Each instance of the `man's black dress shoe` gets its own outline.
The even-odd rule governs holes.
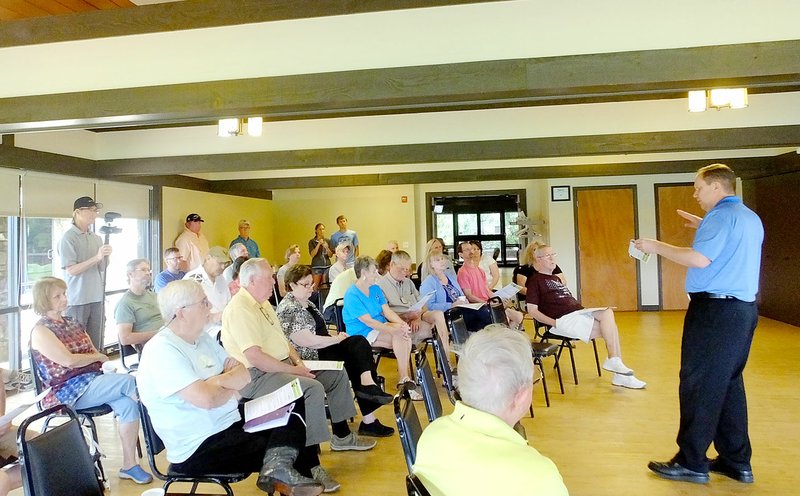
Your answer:
[[[698,472],[688,469],[673,461],[665,462],[657,462],[651,461],[648,465],[649,469],[658,475],[666,479],[696,483],[708,483],[710,478],[708,473]]]
[[[731,467],[718,457],[710,462],[710,471],[716,473],[720,474],[743,483],[754,483],[754,478],[751,470],[739,470]]]

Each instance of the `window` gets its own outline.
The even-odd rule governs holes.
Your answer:
[[[72,227],[72,218],[24,218],[24,256],[20,300],[22,305],[29,307],[32,303],[32,288],[36,281],[46,276],[66,278],[58,251],[58,246],[64,233]],[[122,294],[127,288],[125,266],[130,260],[138,258],[147,258],[147,220],[119,218],[113,222],[113,226],[121,229],[120,233],[108,235],[109,241],[113,249],[106,275],[105,298],[105,310],[106,320],[104,343],[106,347],[117,343],[117,333],[114,318],[114,309]],[[27,308],[20,313],[21,329],[19,347],[22,357],[27,356],[30,331],[38,319],[31,309]],[[99,234],[105,223],[101,216],[95,223],[95,232]]]
[[[472,240],[481,240],[484,253],[497,254],[496,258],[499,265],[516,265],[518,261],[518,254],[520,247],[520,241],[516,235],[520,228],[516,224],[520,209],[524,209],[524,205],[520,205],[520,197],[525,197],[521,194],[496,194],[477,196],[470,194],[456,194],[445,196],[427,195],[431,205],[441,206],[441,213],[433,213],[432,232],[434,237],[442,238],[449,253],[455,253],[455,247],[462,242]]]

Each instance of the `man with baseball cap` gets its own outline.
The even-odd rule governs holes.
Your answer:
[[[107,265],[108,257],[112,251],[112,247],[103,243],[101,237],[93,232],[92,228],[102,205],[85,195],[75,200],[73,207],[73,225],[61,238],[58,249],[67,284],[68,307],[65,314],[79,322],[89,335],[95,347],[99,350],[103,350],[103,309],[104,287],[103,278]]]
[[[209,245],[207,239],[201,232],[201,228],[204,221],[198,213],[191,213],[186,217],[185,228],[183,232],[176,238],[174,244],[183,258],[183,264],[181,269],[188,272],[197,268],[202,264],[209,250]]]
[[[241,219],[238,223],[239,236],[230,242],[229,248],[237,243],[241,243],[246,247],[249,257],[254,258],[260,258],[260,251],[257,244],[250,236],[250,232],[251,226],[249,220],[245,219]]]

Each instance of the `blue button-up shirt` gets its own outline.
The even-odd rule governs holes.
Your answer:
[[[687,272],[686,285],[687,292],[706,292],[730,295],[743,301],[755,301],[758,286],[761,258],[761,250],[764,234],[762,223],[757,215],[743,204],[741,199],[735,196],[728,196],[719,201],[701,221],[691,247],[709,259],[711,263],[706,268],[689,268]]]
[[[245,239],[239,236],[229,243],[229,248],[237,243],[241,243],[247,248],[248,252],[250,258],[260,258],[260,253],[259,248],[256,242],[251,238]]]

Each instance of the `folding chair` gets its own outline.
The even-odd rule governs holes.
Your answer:
[[[441,401],[438,394],[436,383],[425,353],[418,352],[416,355],[416,366],[417,383],[421,386],[423,399],[428,417],[429,421],[432,422],[442,415],[443,409]]]
[[[417,444],[422,433],[422,428],[416,411],[407,389],[404,384],[393,400],[394,411],[400,439],[409,474],[411,474],[413,465],[415,461]]]
[[[19,428],[17,441],[19,448],[24,492],[26,496],[102,496],[104,492],[103,484],[96,472],[97,468],[87,446],[77,414],[71,409],[63,405],[57,405],[37,413],[24,420]],[[26,432],[31,424],[40,419],[48,419],[56,416],[69,418],[69,420],[34,437],[26,439]]]
[[[416,475],[413,474],[406,476],[406,487],[408,496],[430,496],[430,494],[423,484]]]
[[[141,346],[131,345],[124,345],[118,342],[120,359],[121,364],[125,371],[129,373],[134,372],[138,369],[138,363],[141,359]],[[136,363],[130,364],[130,365],[126,363],[126,356],[134,355],[132,354],[136,354],[138,359]]]
[[[460,398],[455,386],[453,373],[449,365],[448,357],[446,356],[441,338],[437,335],[434,341],[434,352],[438,357],[438,361],[441,365],[441,369],[444,386],[447,392],[449,399],[454,406],[456,400]]]
[[[574,382],[578,386],[578,381],[575,362],[572,341],[579,341],[574,338],[570,338],[554,334],[550,330],[551,326],[541,323],[534,319],[534,328],[537,335],[541,341],[546,342],[553,340],[559,341],[558,347],[559,347],[556,357],[556,364],[558,365],[562,353],[565,348],[569,351]],[[596,341],[593,337],[591,340],[593,346],[598,376],[602,376]]]
[[[457,350],[464,345],[470,334],[465,322],[462,311],[457,307],[453,307],[445,312],[445,318],[451,337],[451,342],[455,345],[454,350]]]
[[[494,296],[489,299],[488,303],[489,305],[492,322],[498,324],[502,324],[507,326],[509,322],[507,316],[505,309],[505,305],[500,297]]]
[[[241,481],[249,477],[251,473],[217,474],[184,474],[168,470],[164,472],[157,466],[156,456],[164,450],[165,446],[153,427],[147,408],[140,400],[139,402],[140,422],[142,427],[150,466],[154,475],[165,482],[163,486],[164,492],[170,494],[169,489],[172,484],[178,482],[192,483],[189,495],[197,494],[197,490],[199,483],[206,483],[218,485],[224,490],[227,496],[235,495],[230,484]]]
[[[103,455],[99,452],[99,439],[95,422],[94,417],[105,415],[113,411],[107,403],[93,407],[73,410],[81,426],[90,430],[94,446],[90,447],[91,452],[100,478],[101,484],[105,485],[107,479],[101,459]],[[38,367],[33,357],[32,348],[29,343],[29,353],[31,369],[31,373],[37,396],[45,389],[39,374]],[[54,418],[64,417],[56,411],[43,417],[45,418],[42,428],[43,433],[49,429],[50,423]],[[40,411],[44,410],[41,404],[37,404]]]

